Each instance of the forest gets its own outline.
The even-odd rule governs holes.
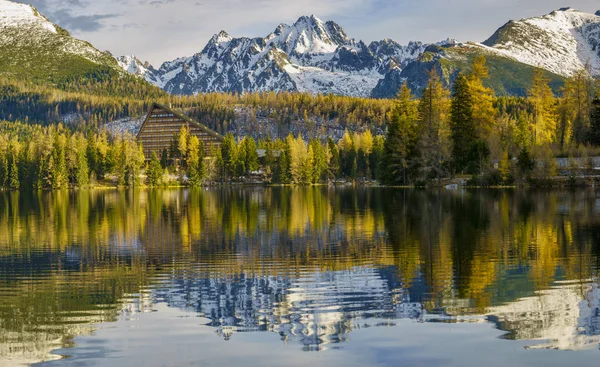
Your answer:
[[[555,157],[581,158],[571,167],[573,172],[593,172],[592,157],[600,153],[600,102],[598,82],[583,70],[567,80],[559,96],[554,95],[542,71],[534,71],[527,97],[496,96],[485,84],[489,76],[485,57],[475,58],[470,72],[459,75],[451,91],[444,87],[436,70],[430,72],[428,85],[420,97],[415,97],[406,82],[394,100],[378,100],[343,97],[286,93],[270,93],[239,95],[215,94],[181,97],[148,94],[146,100],[123,95],[97,96],[48,89],[44,87],[1,81],[3,104],[11,107],[3,110],[5,121],[0,123],[0,187],[7,190],[30,189],[56,189],[102,185],[119,186],[165,186],[178,185],[197,186],[209,183],[244,181],[250,176],[264,183],[307,185],[345,181],[403,186],[439,184],[442,180],[458,176],[470,178],[470,184],[483,186],[521,184],[559,175]],[[120,116],[143,114],[153,99],[165,101],[209,125],[218,125],[220,131],[226,133],[233,105],[254,106],[268,112],[281,125],[293,119],[308,123],[312,116],[335,120],[346,130],[338,140],[324,135],[305,137],[300,132],[282,137],[266,137],[256,140],[251,136],[236,136],[228,132],[220,148],[210,147],[211,154],[206,158],[200,142],[185,129],[172,139],[171,147],[159,156],[146,157],[133,136],[108,133],[102,122]],[[47,123],[60,116],[62,108],[73,108],[89,119],[67,124]],[[259,160],[258,148],[265,152]]]

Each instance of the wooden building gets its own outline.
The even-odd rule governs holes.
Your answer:
[[[164,148],[168,151],[174,138],[177,136],[183,126],[187,127],[191,135],[197,136],[200,141],[203,142],[206,156],[210,156],[211,147],[222,144],[223,136],[187,116],[182,113],[160,104],[154,103],[142,125],[136,139],[142,143],[144,154],[147,160],[152,159],[152,153],[155,153],[160,158]]]

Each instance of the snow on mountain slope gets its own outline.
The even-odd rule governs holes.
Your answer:
[[[563,8],[544,16],[525,19],[518,21],[511,21],[502,27],[490,38],[483,43],[501,54],[515,59],[525,64],[542,68],[560,75],[569,76],[587,66],[593,75],[600,75],[600,16],[582,12],[568,8]]]
[[[128,55],[122,56],[116,58],[118,65],[124,70],[131,74],[144,78],[155,85],[159,82],[155,75],[156,71],[148,62],[142,63],[138,58],[133,55]]]
[[[368,45],[349,37],[339,25],[331,21],[324,22],[315,16],[303,16],[292,25],[281,24],[265,38],[235,38],[223,31],[213,36],[201,52],[189,57],[166,62],[158,69],[136,62],[133,57],[120,60],[123,68],[174,94],[193,94],[205,92],[293,91],[340,94],[355,96],[393,96],[405,79],[417,93],[426,83],[429,70],[443,61],[448,71],[444,78],[450,84],[454,75],[469,67],[469,61],[477,54],[483,54],[496,63],[494,77],[497,81],[497,93],[524,94],[523,76],[530,72],[532,67],[541,67],[559,79],[587,67],[594,76],[600,75],[600,16],[564,8],[544,16],[509,22],[495,32],[493,36],[483,43],[468,42],[460,44],[451,39],[434,44],[411,42],[407,45],[401,45],[390,39],[372,42]],[[419,57],[426,54],[430,57]]]
[[[30,28],[48,31],[56,34],[57,30],[55,26],[43,16],[36,11],[32,6],[4,0],[0,0],[0,28],[4,29],[9,27],[16,28]]]
[[[97,64],[107,65],[119,70],[117,63],[107,54],[99,51],[87,42],[73,38],[67,31],[52,23],[32,6],[5,0],[0,0],[0,60],[3,73],[11,72],[13,68],[33,68],[37,66],[41,69],[48,67],[52,62],[57,61],[53,68],[58,67],[58,60],[66,55],[80,57]]]
[[[281,24],[271,33],[263,38],[235,38],[223,31],[213,36],[201,52],[190,57],[166,62],[156,70],[149,66],[136,62],[133,56],[119,58],[121,68],[137,75],[173,94],[193,94],[204,92],[298,91],[312,93],[327,93],[357,96],[368,96],[379,80],[391,69],[401,68],[416,58],[427,45],[415,42],[403,46],[391,40],[385,40],[368,45],[350,38],[339,25],[331,21],[324,22],[314,15],[301,17],[292,25]]]

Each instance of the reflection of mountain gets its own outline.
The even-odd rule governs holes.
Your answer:
[[[543,341],[543,343],[532,346],[532,348],[542,348],[568,350],[575,350],[596,347],[600,344],[600,289],[597,283],[588,284],[559,285],[550,289],[536,292],[535,296],[524,298],[506,305],[490,308],[489,313],[500,329],[508,331],[508,338]]]
[[[218,328],[225,338],[229,338],[232,332],[256,331],[272,331],[281,335],[282,340],[299,342],[307,349],[322,349],[324,344],[342,342],[353,327],[353,320],[360,316],[388,314],[392,308],[391,292],[386,281],[375,268],[360,267],[342,271],[301,270],[297,273],[284,276],[241,276],[229,278],[201,278],[187,277],[183,278],[175,277],[169,283],[163,284],[155,291],[156,302],[165,301],[171,306],[195,311],[212,320],[211,325]]]

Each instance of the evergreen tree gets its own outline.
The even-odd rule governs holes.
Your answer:
[[[477,137],[477,133],[473,116],[473,102],[467,78],[461,73],[457,79],[454,85],[451,103],[451,111],[450,122],[453,158],[456,171],[461,171],[467,168],[473,161],[474,157],[473,152],[476,148]]]
[[[288,139],[285,138],[283,148],[280,154],[279,161],[276,174],[277,178],[277,182],[283,184],[287,184],[291,183],[291,172],[290,174],[291,163],[290,159],[291,153],[291,148]]]
[[[450,92],[443,85],[435,68],[430,71],[428,84],[423,92],[419,104],[419,121],[422,127],[420,131],[419,142],[419,149],[426,175],[430,178],[435,178],[439,179],[447,174],[443,163],[448,160],[450,144],[448,140],[449,131],[448,122],[450,103]]]
[[[229,133],[225,137],[221,145],[221,154],[225,171],[225,173],[229,178],[235,175],[237,167],[237,145],[233,136],[233,134]]]
[[[338,148],[333,139],[329,136],[327,143],[327,145],[329,156],[328,174],[330,178],[334,180],[338,178],[340,174],[340,167],[341,165],[340,160],[340,156]]]
[[[247,171],[258,171],[259,167],[259,160],[257,150],[257,146],[255,140],[251,137],[246,137],[245,142],[246,164],[245,164]]]
[[[148,165],[146,172],[146,183],[148,186],[155,187],[162,185],[163,169],[157,156],[156,153],[152,153],[152,157]]]
[[[311,179],[311,183],[315,184],[320,182],[322,178],[328,167],[326,154],[325,149],[319,140],[313,138],[309,143],[309,147],[312,151],[312,159],[313,161]]]
[[[385,172],[385,167],[382,168],[383,154],[384,150],[385,138],[382,136],[376,136],[374,140],[373,148],[370,157],[369,156],[371,171],[371,178],[376,180],[383,181],[384,179],[382,173]]]
[[[390,184],[401,184],[406,185],[412,182],[415,176],[417,169],[417,151],[416,147],[418,136],[417,119],[418,121],[418,109],[406,82],[405,82],[400,90],[396,106],[393,111],[392,115],[392,119],[389,124],[383,151],[383,160],[386,171],[383,177],[384,182]]]
[[[160,163],[162,168],[164,169],[168,167],[169,161],[168,154],[168,150],[165,148],[163,148],[161,152],[161,156]]]
[[[236,175],[241,176],[245,175],[248,171],[248,169],[246,165],[247,161],[247,148],[246,150],[247,139],[245,136],[239,143],[236,150],[237,151],[236,164]]]
[[[19,190],[20,188],[19,170],[18,165],[18,152],[17,147],[13,147],[10,153],[8,179],[8,189],[13,190]]]
[[[590,123],[589,140],[590,144],[596,146],[600,146],[600,96],[593,99],[591,106],[591,114]]]

